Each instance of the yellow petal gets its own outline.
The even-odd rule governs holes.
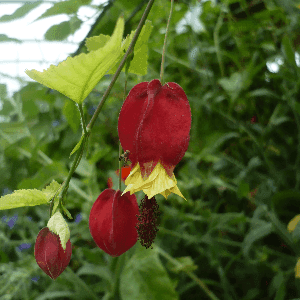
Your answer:
[[[287,229],[288,227],[288,231],[291,232],[295,229],[297,225],[300,220],[300,215],[296,215],[289,223]]]
[[[154,169],[148,178],[144,180],[141,175],[139,163],[131,170],[131,172],[127,178],[126,177],[125,183],[127,186],[122,195],[130,190],[130,194],[136,193],[141,190],[147,195],[149,199],[156,195],[160,193],[162,195],[166,198],[172,193],[174,193],[180,196],[186,200],[179,190],[177,186],[177,181],[174,174],[172,178],[169,177],[166,172],[162,165],[158,162]]]

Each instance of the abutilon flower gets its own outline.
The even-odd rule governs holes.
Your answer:
[[[154,240],[158,231],[157,225],[157,220],[160,213],[158,209],[159,209],[159,206],[156,201],[155,197],[149,199],[146,194],[144,200],[143,198],[139,207],[140,211],[139,215],[137,215],[138,219],[138,223],[136,227],[138,234],[139,239],[142,246],[146,247],[146,249],[150,247]]]
[[[137,200],[135,195],[131,195],[128,193],[121,195],[121,190],[105,189],[99,196],[92,207],[89,218],[89,228],[92,236],[98,247],[113,257],[119,256],[134,246],[138,239],[137,231],[135,227],[137,223],[137,219],[136,215],[139,211]]]
[[[55,280],[66,268],[70,261],[72,253],[72,249],[70,239],[67,241],[65,251],[62,246],[59,235],[56,234],[50,231],[48,227],[44,227],[39,233],[36,240],[34,252],[35,258],[38,265],[48,276]]]
[[[190,137],[191,121],[191,110],[188,100],[184,91],[177,83],[171,82],[162,86],[159,80],[155,79],[149,82],[143,82],[138,84],[132,88],[123,104],[119,115],[118,126],[118,132],[121,145],[124,150],[130,150],[129,159],[132,163],[132,170],[125,182],[127,186],[123,193],[130,191],[131,194],[141,190],[150,198],[159,193],[167,198],[170,193],[175,193],[184,198],[177,186],[177,182],[173,172],[174,168],[182,159],[188,147]]]

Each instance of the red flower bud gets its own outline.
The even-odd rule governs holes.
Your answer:
[[[39,233],[36,240],[34,253],[36,261],[40,268],[50,277],[55,280],[66,268],[70,261],[72,253],[72,249],[70,239],[68,241],[66,245],[66,250],[63,249],[61,243],[60,239],[58,235],[50,231],[48,227],[44,227]]]
[[[139,210],[136,197],[134,194],[126,193],[121,197],[121,190],[105,189],[99,196],[92,207],[89,218],[89,224],[90,232],[94,240],[100,249],[112,256],[115,257],[119,256],[134,246],[137,241],[138,237],[136,229],[137,219],[136,214],[138,214]]]
[[[122,167],[121,178],[121,179],[124,183],[126,179],[127,178],[131,171],[131,167],[129,166],[124,166],[126,167]],[[107,183],[108,188],[113,188],[114,183],[113,182],[112,178],[110,177],[109,176]],[[119,170],[118,168],[115,172],[118,177],[119,175]]]
[[[127,178],[131,171],[131,167],[129,166],[124,166],[126,167],[122,167],[121,178],[121,179],[124,183],[126,178]],[[114,172],[116,172],[117,176],[119,176],[119,169],[118,169]]]
[[[159,80],[155,79],[150,82],[142,82],[133,87],[129,93],[121,109],[118,122],[118,129],[119,137],[122,148],[130,151],[129,158],[132,163],[132,170],[138,162],[144,179],[147,179],[159,161],[163,166],[170,178],[172,178],[174,169],[183,157],[188,147],[190,137],[189,133],[191,128],[191,109],[187,98],[183,90],[177,83],[171,82],[162,86]]]

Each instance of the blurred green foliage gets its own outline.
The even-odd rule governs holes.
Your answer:
[[[299,77],[300,10],[293,0],[268,0],[262,1],[228,0],[215,1],[177,0],[175,4],[168,40],[165,68],[165,82],[176,82],[185,90],[193,112],[190,144],[185,156],[175,169],[179,188],[188,202],[173,194],[166,200],[161,196],[156,196],[161,212],[159,229],[153,249],[143,249],[139,243],[118,259],[110,257],[97,248],[89,232],[88,219],[93,202],[107,186],[108,176],[118,168],[118,146],[117,119],[122,105],[125,75],[121,73],[94,126],[89,143],[89,156],[84,155],[71,181],[65,204],[74,218],[69,223],[73,251],[70,264],[57,280],[53,281],[40,270],[34,259],[34,243],[39,230],[46,226],[49,216],[49,207],[43,206],[19,208],[0,212],[0,299],[123,299],[191,299],[251,300],[256,299],[300,299],[299,279],[295,277],[295,268],[299,255],[299,236],[290,236],[286,229],[288,223],[300,210],[300,128]],[[54,179],[61,183],[66,177],[72,161],[68,156],[81,137],[79,116],[74,103],[66,97],[35,82],[29,82],[11,97],[7,96],[5,84],[0,85],[0,95],[3,105],[0,115],[6,118],[0,124],[0,190],[3,195],[17,189],[35,188],[41,189]],[[140,82],[159,78],[162,48],[169,9],[169,1],[156,0],[148,18],[154,26],[149,43],[149,68],[146,77],[129,75],[127,91]],[[120,14],[124,13],[127,28],[135,30],[146,4],[135,11],[135,7],[142,1],[114,0],[88,36],[111,33]],[[67,29],[59,34],[52,26],[45,35],[45,39],[62,40],[81,26],[77,14],[79,6],[90,2],[81,0],[70,10],[69,2],[45,13],[43,17],[61,12],[70,15],[70,24],[53,25]],[[106,76],[84,102],[84,113],[88,122],[110,81],[111,76]],[[0,18],[4,22],[24,15],[37,6],[39,1],[16,11],[13,15]],[[197,31],[193,25],[196,21],[186,12],[195,10],[195,4],[202,8],[196,19],[202,22],[203,30]],[[174,30],[181,19],[186,19],[185,31],[179,34]],[[0,42],[9,40],[8,35],[2,35]],[[138,193],[138,202],[142,199],[144,193]]]

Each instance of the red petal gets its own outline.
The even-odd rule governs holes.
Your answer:
[[[136,215],[139,211],[136,196],[132,195],[128,192],[121,197],[121,190],[105,189],[99,196],[93,205],[90,213],[89,222],[89,226],[91,234],[98,247],[113,257],[119,256],[130,249],[137,241],[138,235],[135,227],[137,223],[137,219]]]
[[[148,96],[147,91],[148,82],[142,82],[133,87],[130,92],[123,104],[121,111],[119,115],[118,126],[118,131],[121,144],[123,149],[131,151],[130,152],[128,159],[132,162],[132,168],[136,165],[137,161],[136,152],[136,147],[134,146],[134,142],[136,138],[137,130],[141,122],[147,101]]]
[[[56,234],[50,231],[48,227],[44,227],[39,233],[36,240],[35,247],[35,258],[37,263],[42,270],[50,277],[55,280],[65,269],[68,265],[70,261],[72,253],[72,249],[70,239],[68,241],[66,245],[66,250],[63,249],[61,245],[59,236]]]

